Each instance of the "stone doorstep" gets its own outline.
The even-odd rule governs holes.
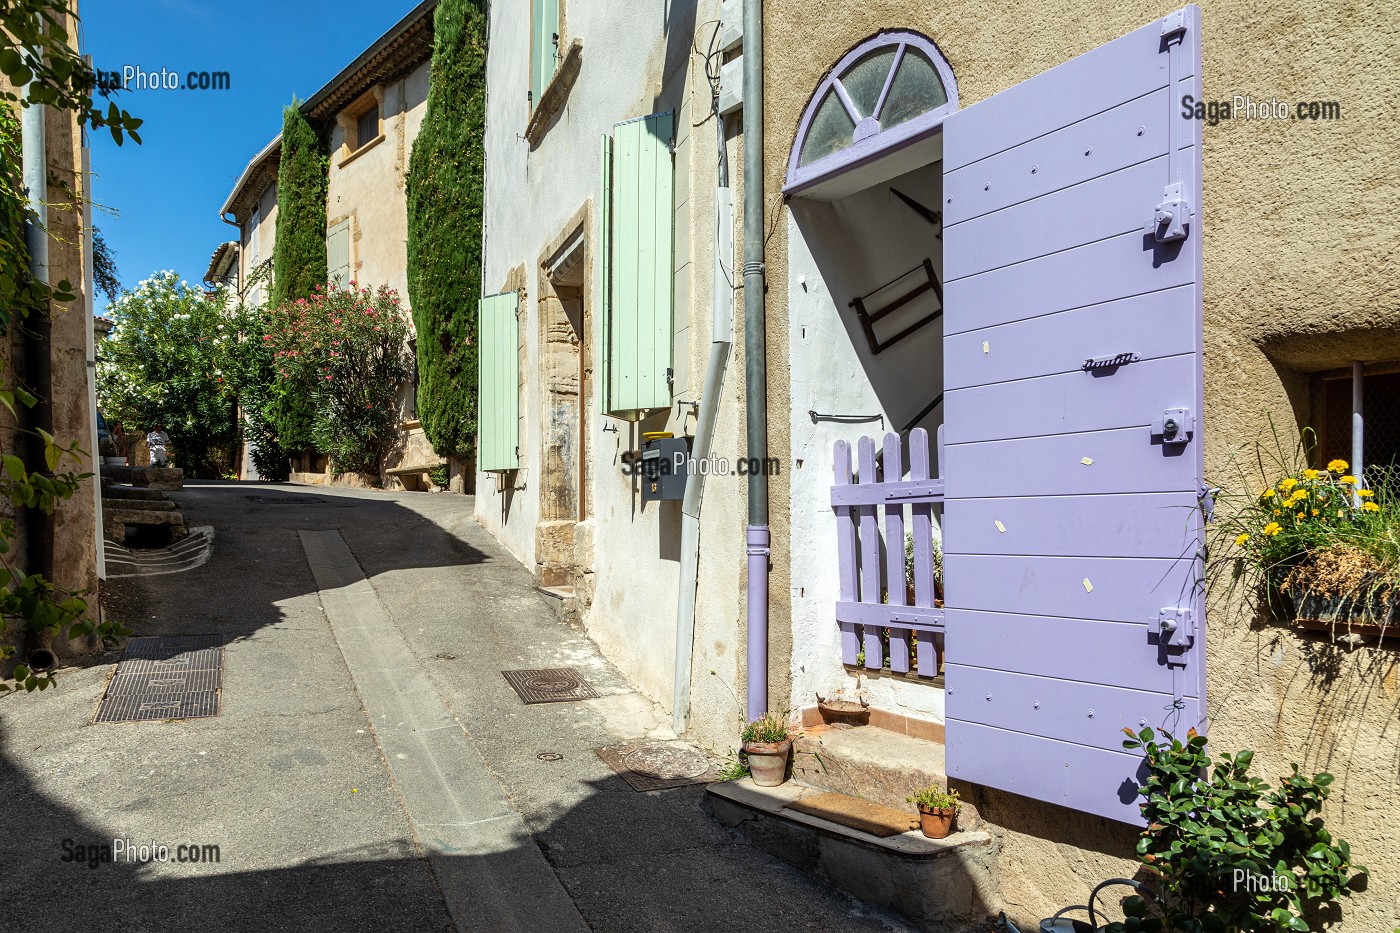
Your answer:
[[[792,778],[804,786],[846,794],[898,809],[908,809],[911,805],[905,800],[917,788],[929,785],[946,786],[945,749],[942,743],[903,735],[870,725],[847,727],[822,725],[808,728],[794,741]],[[965,803],[959,815],[959,825],[966,829],[981,829],[980,820],[971,806]]]
[[[986,832],[961,830],[942,840],[931,839],[916,830],[887,837],[881,837],[800,811],[789,809],[788,805],[802,798],[828,792],[824,789],[809,787],[790,780],[776,787],[759,787],[749,777],[738,780],[707,785],[707,793],[733,804],[806,826],[819,832],[864,846],[882,849],[899,856],[914,859],[931,859],[945,856],[958,847],[968,845],[990,845],[992,837]],[[902,809],[912,809],[912,805],[903,804]]]
[[[130,511],[165,511],[178,510],[180,506],[168,499],[146,499],[107,498],[103,497],[103,510]]]
[[[109,499],[162,501],[167,499],[165,492],[161,490],[121,484],[110,483],[104,481],[102,488],[102,497],[104,501]]]
[[[787,804],[816,790],[790,782],[775,788],[759,788],[749,779],[708,785],[703,806],[723,825],[742,835],[751,844],[801,869],[823,876],[833,885],[863,901],[893,909],[923,929],[943,933],[985,931],[999,901],[997,878],[997,847],[990,833],[961,831],[943,840],[929,839],[916,830],[885,839],[808,814],[786,809]]]

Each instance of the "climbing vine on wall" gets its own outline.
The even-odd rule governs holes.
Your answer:
[[[474,0],[441,0],[434,15],[435,41],[426,116],[412,151],[407,181],[408,223],[408,288],[417,337],[418,389],[417,410],[426,435],[440,455],[469,453],[476,430],[477,378],[477,307],[480,296],[483,190],[486,27],[484,5]]]

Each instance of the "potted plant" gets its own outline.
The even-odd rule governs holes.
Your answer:
[[[1336,458],[1319,468],[1306,468],[1309,430],[1292,459],[1273,453],[1259,452],[1258,463],[1269,483],[1256,495],[1235,503],[1214,525],[1213,564],[1234,584],[1243,583],[1256,590],[1277,616],[1305,628],[1336,628],[1355,633],[1384,634],[1400,620],[1400,547],[1400,501],[1395,501],[1396,480],[1383,469],[1369,468],[1366,476],[1353,475],[1347,462]]]
[[[741,735],[743,752],[755,785],[767,787],[781,785],[786,779],[787,769],[792,747],[792,738],[785,719],[778,715],[769,713],[761,718],[745,725]]]
[[[920,816],[921,830],[926,837],[934,839],[945,839],[955,830],[956,816],[960,809],[959,794],[956,790],[944,790],[933,784],[916,790],[906,801],[916,803]]]

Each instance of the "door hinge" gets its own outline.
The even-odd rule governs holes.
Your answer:
[[[1184,8],[1175,11],[1165,17],[1162,22],[1161,27],[1161,36],[1166,37],[1171,36],[1177,33],[1185,33],[1186,27],[1185,15],[1186,11]]]
[[[1162,201],[1156,206],[1152,222],[1155,239],[1159,242],[1166,242],[1184,239],[1187,234],[1186,226],[1189,222],[1191,210],[1189,203],[1185,198],[1182,183],[1176,182],[1165,187]]]
[[[1212,487],[1207,483],[1201,482],[1198,487],[1198,501],[1206,523],[1212,523],[1214,519],[1215,497],[1220,492],[1220,488]]]
[[[1188,607],[1164,607],[1159,610],[1156,629],[1157,641],[1160,648],[1164,649],[1167,666],[1186,667],[1185,650],[1193,644],[1195,636],[1195,626],[1192,610]]]
[[[1153,436],[1161,436],[1164,444],[1184,444],[1190,440],[1194,432],[1194,417],[1189,408],[1174,408],[1165,410],[1161,416],[1154,421],[1151,429]]]

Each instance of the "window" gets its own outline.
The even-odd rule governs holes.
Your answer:
[[[375,139],[380,134],[380,112],[377,100],[370,109],[358,116],[356,123],[356,143],[354,149],[360,149]]]
[[[331,227],[327,234],[327,259],[328,281],[345,287],[351,279],[351,269],[349,231],[350,221],[347,219]]]
[[[600,406],[602,413],[635,422],[650,411],[670,407],[672,397],[673,265],[673,160],[671,149],[675,114],[668,112],[619,123],[602,141],[601,243],[602,299]]]
[[[248,246],[248,265],[250,274],[259,262],[259,230],[261,219],[261,212],[260,205],[256,205],[253,209],[247,225],[246,238]]]
[[[530,83],[530,107],[532,111],[539,104],[542,95],[554,74],[559,60],[559,0],[531,0]]]
[[[1360,465],[1353,463],[1352,439],[1353,431],[1353,382],[1350,370],[1321,373],[1315,377],[1312,426],[1317,432],[1317,446],[1312,452],[1313,466],[1324,465],[1334,459],[1347,460],[1371,485],[1384,481],[1394,482],[1400,459],[1400,363],[1367,364],[1362,380],[1363,459]]]
[[[846,169],[870,161],[875,155],[900,149],[939,130],[944,117],[957,107],[956,86],[951,69],[930,39],[910,31],[893,31],[879,34],[852,49],[817,88],[802,119],[790,158],[784,194],[792,194],[822,182]]]

